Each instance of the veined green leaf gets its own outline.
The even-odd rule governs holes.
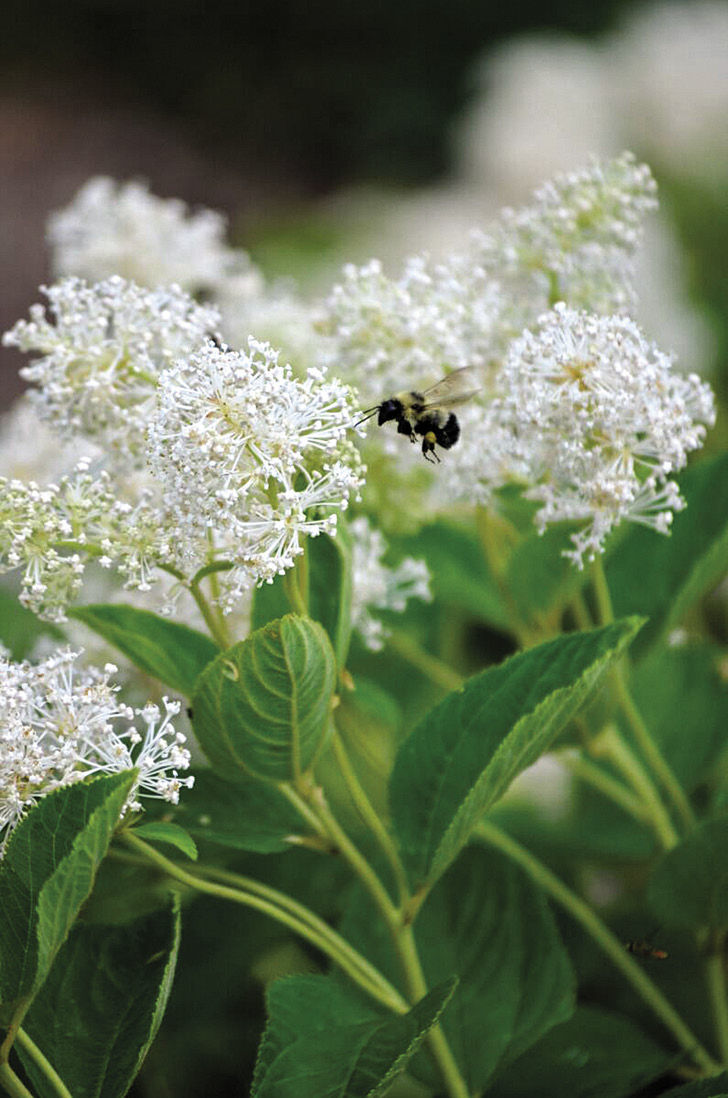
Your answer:
[[[193,700],[195,732],[212,765],[225,777],[241,774],[277,781],[293,780],[310,767],[325,740],[336,674],[335,656],[323,627],[310,619],[288,615],[252,633],[247,639],[221,654],[201,673]]]
[[[95,604],[69,608],[69,615],[81,621],[125,655],[140,669],[188,697],[192,694],[197,678],[204,668],[219,652],[217,645],[203,633],[144,610],[121,604]]]
[[[196,844],[189,833],[182,827],[175,823],[161,820],[136,825],[133,829],[133,833],[150,842],[159,842],[171,845],[192,860],[196,860],[198,855]]]
[[[77,925],[59,952],[47,978],[24,1022],[24,1028],[52,1065],[75,1098],[124,1098],[159,1028],[171,986],[179,944],[180,922],[178,910],[169,908],[120,927]],[[20,1043],[17,1048],[39,1098],[57,1098],[57,1092]]]
[[[445,1008],[452,994],[455,982],[451,980],[431,991],[404,1015],[396,1015],[378,1012],[363,1003],[360,997],[327,977],[297,977],[278,980],[271,986],[268,997],[269,1021],[260,1049],[251,1094],[253,1098],[376,1098],[384,1093],[409,1060]]]
[[[615,613],[640,613],[650,618],[634,647],[641,653],[679,622],[690,605],[714,586],[725,572],[728,558],[728,453],[715,458],[697,463],[680,476],[680,486],[687,504],[686,509],[675,516],[669,538],[657,535],[652,530],[633,524],[608,558],[606,570]]]
[[[0,1017],[6,1024],[21,1001],[29,1003],[44,980],[82,905],[90,894],[96,873],[119,821],[121,811],[134,779],[134,771],[77,783],[47,795],[24,818],[11,835],[0,868],[0,999],[2,1005]]]
[[[538,759],[598,683],[606,668],[622,653],[639,628],[640,619],[631,618],[594,631],[565,635],[518,655],[469,679],[461,690],[450,695],[424,718],[400,748],[390,782],[390,801],[394,826],[413,883],[436,879],[464,846],[479,818],[504,794],[514,777]]]
[[[200,840],[220,844],[227,847],[258,853],[273,853],[291,849],[287,837],[293,835],[301,836],[309,834],[309,829],[291,803],[273,786],[254,778],[239,777],[234,781],[227,781],[210,769],[196,770],[194,788],[186,791],[175,810],[175,817],[187,831]]]
[[[441,1024],[470,1092],[481,1093],[498,1067],[520,1055],[552,1027],[570,1017],[575,1007],[575,976],[545,898],[518,867],[493,849],[477,846],[467,849],[436,885],[414,922],[414,934],[426,981],[432,987],[453,973],[460,981]],[[385,931],[366,897],[360,895],[349,904],[340,931],[403,991],[400,965]],[[438,1080],[431,1060],[424,1051],[414,1059],[410,1071],[429,1086],[437,1088]]]

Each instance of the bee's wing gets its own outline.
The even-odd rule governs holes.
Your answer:
[[[443,408],[463,403],[476,394],[479,390],[477,371],[471,366],[467,366],[451,373],[423,392],[425,409],[436,406]]]

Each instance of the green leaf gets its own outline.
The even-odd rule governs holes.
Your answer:
[[[339,668],[343,668],[346,663],[351,633],[352,591],[351,535],[345,522],[339,517],[335,539],[324,534],[308,540],[306,550],[307,556],[309,588],[308,597],[309,613],[312,618],[322,624],[331,641]]]
[[[653,1042],[633,1023],[624,1017],[591,1007],[581,1006],[571,1019],[555,1027],[539,1042],[496,1078],[488,1092],[489,1098],[561,1098],[626,1098],[644,1084],[662,1074],[670,1065],[672,1057]]]
[[[5,1023],[22,1001],[29,1002],[44,980],[82,905],[90,894],[96,873],[119,821],[122,808],[134,781],[134,772],[128,772],[77,783],[47,795],[32,809],[11,834],[0,868],[0,984],[1,1017]]]
[[[180,913],[169,908],[145,918],[118,927],[77,925],[56,958],[49,975],[26,1018],[24,1028],[61,1077],[74,1098],[124,1098],[158,1030],[170,991],[179,942]],[[57,1098],[57,1092],[19,1043],[20,1057],[40,1098]]]
[[[3,583],[0,587],[0,641],[9,651],[13,659],[19,661],[24,659],[30,654],[41,637],[47,636],[60,643],[65,639],[63,631],[54,624],[42,620],[19,603],[17,594],[7,589]]]
[[[224,776],[251,775],[279,782],[294,780],[311,766],[324,741],[327,731],[336,674],[335,657],[323,627],[310,619],[288,615],[252,633],[247,639],[219,655],[200,675],[193,701],[195,732],[211,763]]]
[[[640,613],[651,619],[636,642],[635,651],[642,652],[682,619],[689,606],[714,586],[725,572],[728,555],[728,452],[713,459],[700,462],[687,470],[680,478],[680,486],[687,503],[686,509],[675,516],[670,537],[659,536],[647,528],[633,524],[608,558],[606,569],[615,614]]]
[[[658,649],[635,667],[631,679],[631,688],[638,709],[648,717],[651,732],[671,767],[687,790],[691,790],[702,780],[725,746],[725,731],[728,726],[728,683],[724,674],[725,649],[703,643],[690,643],[676,648]]]
[[[69,608],[69,615],[81,621],[129,658],[141,670],[187,696],[192,694],[198,676],[220,651],[214,642],[204,634],[188,627],[128,605],[118,604],[95,604]]]
[[[173,846],[193,861],[197,859],[198,853],[196,845],[190,834],[182,827],[175,823],[164,821],[154,821],[138,825],[133,828],[133,833],[150,842],[162,842]]]
[[[274,787],[257,779],[240,777],[233,782],[227,781],[208,768],[196,771],[193,789],[186,791],[175,811],[175,818],[196,838],[236,849],[265,854],[290,850],[289,835],[307,835],[309,830],[289,801]]]
[[[414,923],[414,934],[427,983],[433,987],[453,973],[459,978],[454,996],[441,1024],[471,1093],[480,1093],[498,1066],[518,1056],[553,1026],[571,1016],[575,1003],[575,978],[545,897],[511,861],[489,848],[475,846],[464,852],[434,888]],[[340,932],[404,991],[398,959],[368,900],[363,895],[349,904]],[[409,1070],[428,1085],[436,1088],[439,1084],[430,1058],[421,1054]]]
[[[648,886],[648,903],[663,926],[697,928],[708,926],[720,930],[728,928],[728,816],[706,821],[663,857],[655,869]]]
[[[480,542],[476,534],[465,526],[451,522],[440,520],[422,528],[417,535],[398,540],[397,544],[409,554],[417,558],[424,558],[430,570],[432,578],[431,586],[434,598],[460,608],[505,632],[510,632],[511,615],[483,554]]]
[[[450,980],[431,991],[404,1015],[395,1015],[379,1012],[328,977],[303,976],[283,979],[273,983],[268,994],[269,1022],[260,1048],[251,1094],[252,1098],[373,1098],[383,1094],[405,1066],[445,1008],[453,992],[454,981]]]
[[[469,679],[461,690],[450,695],[424,718],[400,748],[389,785],[393,824],[414,884],[438,877],[466,843],[478,819],[503,795],[514,778],[546,751],[558,733],[592,691],[608,666],[623,652],[640,625],[634,617],[594,631],[569,634],[522,653]]]

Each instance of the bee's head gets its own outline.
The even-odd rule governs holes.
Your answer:
[[[401,415],[402,409],[402,405],[401,401],[395,398],[391,398],[381,403],[379,407],[378,416],[378,426],[390,421],[396,419]]]

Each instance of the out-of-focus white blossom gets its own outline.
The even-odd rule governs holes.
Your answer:
[[[134,710],[120,702],[110,679],[117,669],[110,663],[103,669],[77,667],[78,652],[63,650],[37,664],[12,662],[0,655],[0,841],[3,846],[9,834],[21,818],[43,795],[93,775],[138,768],[138,776],[123,811],[141,809],[141,797],[157,797],[177,804],[181,787],[192,787],[193,777],[180,778],[179,771],[189,768],[190,757],[183,734],[176,732],[170,720],[179,713],[180,703],[164,699],[164,716],[156,705]],[[131,722],[137,720],[144,725],[142,733]]]
[[[156,409],[149,427],[149,463],[162,492],[167,514],[167,543],[185,574],[206,564],[211,546],[233,567],[219,576],[224,588],[223,606],[228,612],[244,591],[287,570],[303,550],[302,536],[334,531],[338,514],[362,485],[362,468],[356,450],[346,436],[356,412],[350,388],[312,368],[303,380],[294,377],[289,366],[280,364],[270,345],[251,340],[248,353],[222,350],[212,345],[167,369],[160,380]]]
[[[350,524],[352,540],[352,624],[368,648],[376,651],[383,647],[388,634],[385,625],[376,614],[377,610],[401,612],[409,599],[431,600],[429,569],[424,561],[406,557],[395,567],[389,567],[383,560],[387,547],[381,532],[373,527],[367,518],[359,517]]]
[[[160,374],[176,359],[197,351],[215,329],[219,318],[215,308],[198,305],[178,286],[149,290],[114,276],[92,286],[77,278],[67,278],[44,290],[49,301],[48,313],[40,304],[30,308],[31,321],[21,320],[3,337],[4,343],[41,356],[20,371],[23,377],[38,387],[32,395],[41,418],[50,423],[64,438],[83,437],[99,444],[122,468],[143,465],[145,433]]]
[[[699,447],[715,415],[712,391],[695,375],[684,376],[673,372],[671,358],[646,340],[632,320],[617,316],[605,317],[574,310],[561,303],[542,317],[535,331],[526,331],[512,344],[502,375],[503,396],[497,403],[502,423],[511,423],[515,453],[529,470],[527,495],[541,504],[536,520],[540,528],[559,520],[583,521],[584,527],[573,536],[574,550],[569,554],[578,565],[602,550],[605,537],[624,518],[667,533],[675,510],[683,506],[678,487],[669,475],[683,467],[689,452]]]
[[[535,191],[531,205],[503,211],[495,224],[474,237],[474,258],[492,278],[500,281],[511,317],[513,334],[532,321],[545,308],[559,301],[600,313],[622,312],[634,304],[634,257],[642,240],[644,215],[657,208],[656,185],[647,165],[637,163],[629,152],[604,163],[594,161],[586,168],[558,175]]]
[[[176,283],[191,293],[206,291],[230,277],[242,277],[253,269],[245,252],[233,250],[225,243],[226,218],[208,208],[192,212],[180,199],[162,199],[150,193],[146,185],[140,182],[119,183],[107,177],[95,177],[87,181],[67,207],[50,216],[47,233],[55,277],[75,276],[94,283],[116,275],[150,288]]]
[[[728,7],[720,0],[698,0],[690,3],[659,3],[638,8],[631,12],[624,28],[608,43],[610,68],[621,111],[625,140],[677,176],[723,180],[728,169],[728,63]]]

